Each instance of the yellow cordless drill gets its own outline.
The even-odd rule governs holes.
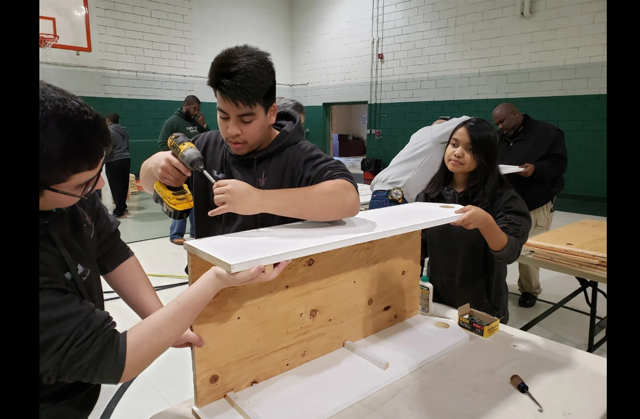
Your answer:
[[[156,181],[154,185],[154,191],[153,198],[155,202],[160,204],[164,213],[173,219],[184,219],[188,217],[190,212],[193,207],[193,197],[187,186],[174,187],[166,185],[160,181]],[[191,171],[198,171],[202,173],[213,183],[215,183],[214,178],[205,170],[203,157],[199,150],[190,141],[187,136],[181,133],[175,133],[169,137],[167,142],[170,149],[177,158]]]

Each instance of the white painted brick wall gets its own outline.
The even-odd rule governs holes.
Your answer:
[[[371,39],[382,44],[381,51],[386,58],[378,66],[378,76],[373,85],[386,86],[391,83],[392,89],[377,89],[384,102],[423,100],[469,99],[594,94],[606,94],[606,0],[531,0],[533,17],[527,18],[516,14],[515,0],[430,0],[422,1],[400,0],[385,0],[377,21],[378,8],[374,8],[374,18],[372,23],[372,1],[346,1],[339,5],[331,1],[294,1],[293,53],[294,81],[307,85],[293,88],[294,93],[308,104],[316,105],[340,98],[345,101],[367,100],[374,95],[370,92],[371,54],[364,54],[354,68],[353,80],[359,82],[360,90],[350,98],[342,93],[343,83],[323,79],[324,72],[316,73],[308,68],[326,67],[325,56],[321,61],[314,51],[324,50],[336,55],[358,43],[371,46]],[[358,6],[365,19],[358,20],[363,26],[359,36],[338,44],[330,34],[343,32],[347,16],[352,15]],[[409,81],[398,81],[399,76]],[[306,48],[310,53],[301,54]]]
[[[372,1],[366,0],[96,0],[89,3],[92,34],[93,52],[76,55],[73,51],[53,50],[51,64],[40,64],[41,77],[83,95],[181,99],[187,94],[196,92],[203,100],[214,101],[213,94],[206,85],[206,74],[212,58],[225,47],[248,42],[270,52],[276,67],[279,95],[290,94],[310,106],[328,102],[369,101],[374,95],[383,101],[439,100],[593,94],[606,94],[607,9],[605,0],[532,0],[532,18],[516,15],[515,0],[379,0],[379,22],[372,21]],[[386,57],[377,67],[376,92],[370,90],[372,67],[372,42]],[[148,81],[150,77],[170,77],[158,86],[124,84],[120,79]],[[68,69],[81,76],[68,78]],[[174,76],[182,78],[181,83],[170,79]]]
[[[82,96],[99,96],[181,100],[188,94],[194,94],[204,101],[212,102],[216,99],[205,81],[211,60],[224,48],[243,43],[249,43],[271,52],[276,68],[279,95],[291,95],[291,50],[291,0],[222,1],[217,0],[94,0],[88,3],[91,28],[92,52],[76,55],[74,51],[53,50],[50,62],[40,64],[40,77]],[[83,77],[69,77],[69,69]],[[344,52],[344,62],[353,59]],[[341,73],[336,78],[345,78]]]

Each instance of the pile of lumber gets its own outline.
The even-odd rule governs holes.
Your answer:
[[[523,253],[527,251],[533,252],[531,257],[566,266],[586,272],[605,277],[607,270],[607,225],[606,221],[582,220],[544,233],[533,237],[526,242],[523,248]]]
[[[136,182],[136,178],[134,174],[130,174],[129,190],[129,194],[133,194],[133,195],[138,193],[138,186]]]

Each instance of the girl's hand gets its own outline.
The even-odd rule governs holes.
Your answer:
[[[481,208],[472,205],[468,205],[455,211],[455,213],[465,214],[455,222],[450,223],[451,225],[460,226],[468,230],[477,229],[481,229],[485,227],[493,221],[493,217]]]

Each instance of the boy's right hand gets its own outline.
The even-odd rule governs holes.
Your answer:
[[[150,157],[150,167],[155,178],[164,184],[169,186],[178,187],[182,186],[186,181],[187,177],[191,175],[191,171],[174,155],[172,151],[161,151]]]
[[[267,282],[275,279],[292,261],[288,260],[275,264],[272,272],[268,273],[265,272],[265,266],[257,266],[250,269],[233,274],[227,272],[221,268],[214,266],[211,270],[215,270],[215,275],[223,287],[238,286],[261,282]]]

